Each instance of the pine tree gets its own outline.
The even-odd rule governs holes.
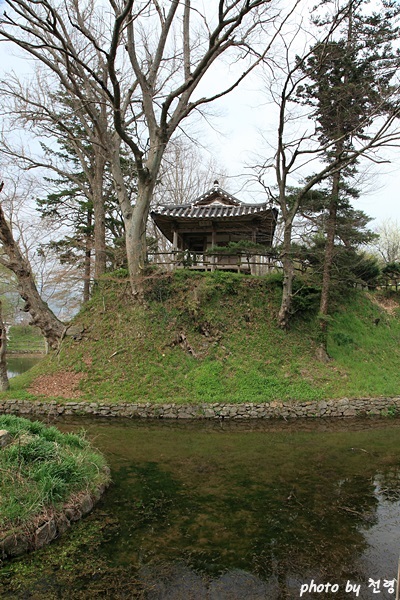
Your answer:
[[[71,109],[70,102],[59,93],[57,99],[64,107],[63,114],[60,114],[56,149],[48,147],[42,143],[42,148],[52,163],[59,165],[57,178],[45,178],[53,190],[44,198],[37,199],[38,209],[42,217],[51,219],[63,234],[61,238],[48,244],[59,256],[61,262],[73,264],[83,269],[83,300],[88,301],[90,294],[90,283],[93,278],[93,250],[95,254],[94,273],[95,280],[105,272],[107,264],[114,266],[117,260],[114,255],[124,243],[124,231],[123,220],[114,189],[114,184],[110,171],[109,165],[82,126],[79,120]],[[126,188],[130,190],[133,203],[136,190],[136,179],[132,160],[123,156],[122,169],[127,180]]]
[[[321,143],[326,146],[325,157],[326,162],[338,162],[347,155],[365,135],[366,128],[376,119],[392,110],[390,83],[399,63],[399,55],[393,48],[392,42],[400,34],[396,22],[400,8],[391,2],[382,1],[382,11],[366,14],[366,1],[351,1],[342,9],[345,15],[343,31],[338,39],[331,39],[323,44],[316,44],[309,59],[302,68],[309,81],[298,91],[301,101],[314,107],[313,117],[316,121]],[[348,180],[354,175],[354,166],[351,171],[338,168],[331,176],[329,210],[325,231],[325,249],[320,309],[321,355],[326,354],[327,332],[327,318],[329,310],[329,295],[331,284],[331,272],[334,258],[335,240],[338,224],[338,211],[341,207],[341,193]],[[316,24],[324,28],[327,23],[317,20]]]

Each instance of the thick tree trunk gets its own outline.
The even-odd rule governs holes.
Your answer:
[[[32,320],[32,325],[39,327],[49,346],[54,349],[58,347],[58,343],[65,329],[64,323],[60,322],[40,296],[38,292],[30,269],[21,265],[15,270],[9,266],[18,277],[18,290],[25,303],[23,311],[30,313]]]
[[[91,267],[91,248],[86,247],[85,253],[84,266],[84,275],[83,298],[83,303],[87,302],[90,298],[90,289]]]
[[[91,235],[87,234],[85,242],[85,248],[84,271],[83,301],[85,304],[90,298],[91,269],[92,238]],[[88,233],[91,229],[92,223],[92,211],[88,209],[87,218],[87,227]]]
[[[133,297],[142,300],[143,287],[142,281],[147,255],[146,228],[152,198],[167,140],[160,140],[160,132],[153,132],[148,157],[145,163],[138,164],[137,198],[134,206],[132,206],[126,187],[121,166],[121,138],[112,138],[109,145],[113,147],[112,153],[111,168],[116,192],[124,221],[128,269]]]
[[[56,348],[65,328],[64,323],[60,322],[40,296],[36,287],[29,263],[23,257],[13,237],[12,232],[5,218],[3,210],[0,204],[0,241],[8,259],[1,262],[16,275],[18,283],[18,290],[25,303],[24,310],[30,313],[33,326],[38,326],[51,348]]]
[[[326,241],[324,255],[323,275],[320,304],[319,316],[320,336],[320,341],[318,355],[320,359],[324,360],[328,359],[327,348],[328,323],[327,318],[329,311],[329,300],[331,284],[331,276],[335,247],[335,238],[337,223],[337,213],[339,196],[340,176],[340,172],[333,174],[331,197],[329,207],[329,213],[326,228]]]
[[[143,276],[147,253],[146,232],[147,222],[151,199],[154,187],[152,183],[142,184],[139,187],[137,200],[132,212],[130,220],[125,218],[127,259],[132,292],[136,297],[140,297],[142,293],[142,287],[141,280]]]
[[[9,383],[7,371],[6,354],[7,343],[6,330],[3,320],[2,315],[2,305],[0,300],[0,391],[5,391],[9,389]]]
[[[94,227],[94,250],[95,256],[94,275],[94,279],[97,280],[106,272],[106,250],[105,227],[105,206],[103,194],[104,175],[105,161],[101,158],[99,158],[96,163],[96,172],[92,183]]]
[[[291,254],[292,223],[285,224],[282,256],[283,272],[283,285],[281,305],[278,315],[278,326],[283,329],[288,329],[289,327],[292,305],[294,271],[293,260]]]

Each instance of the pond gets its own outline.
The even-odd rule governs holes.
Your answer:
[[[7,354],[7,369],[8,377],[11,378],[21,374],[33,367],[36,364],[43,358],[43,354]]]
[[[399,420],[303,421],[296,422],[198,423],[88,420],[58,422],[63,430],[76,430],[83,426],[96,446],[106,454],[112,468],[113,484],[95,510],[55,543],[35,553],[3,565],[0,571],[0,597],[14,599],[91,598],[169,600],[189,599],[202,600],[281,600],[295,598],[334,598],[395,599],[395,591],[389,585],[396,578],[400,545],[400,424]]]

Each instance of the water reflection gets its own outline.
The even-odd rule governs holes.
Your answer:
[[[140,576],[147,590],[146,596],[148,600],[171,599],[180,599],[195,598],[199,600],[220,600],[224,599],[235,600],[241,600],[245,599],[260,600],[268,599],[274,600],[279,598],[279,591],[273,582],[265,582],[253,574],[244,571],[236,570],[225,572],[213,580],[209,580],[203,575],[189,568],[184,564],[175,564],[144,567],[140,572]]]
[[[7,592],[12,599],[30,589],[30,598],[40,598],[33,591],[45,579],[47,597],[58,590],[68,589],[69,598],[108,597],[112,598],[185,599],[263,598],[270,599],[299,598],[301,585],[310,582],[339,584],[337,593],[303,594],[301,598],[395,598],[382,586],[378,597],[368,585],[368,579],[392,580],[396,575],[400,541],[398,537],[400,514],[399,421],[375,421],[296,423],[195,424],[119,421],[84,421],[89,435],[107,455],[112,467],[114,483],[100,507],[68,536],[32,557],[16,561],[11,569],[7,566]],[[360,585],[358,595],[345,590],[347,585]],[[67,429],[79,427],[83,422],[62,424]],[[22,567],[25,584],[17,576]]]
[[[19,375],[25,372],[31,368],[36,364],[42,359],[43,355],[37,354],[22,354],[18,355],[9,354],[7,357],[7,372],[9,378]]]

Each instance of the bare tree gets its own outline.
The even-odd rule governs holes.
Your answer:
[[[378,236],[373,246],[374,251],[385,264],[400,262],[400,226],[396,220],[390,219],[385,219],[380,222],[378,226],[375,227],[375,232]]]
[[[220,186],[224,188],[227,184],[227,171],[212,157],[207,158],[200,148],[193,143],[181,138],[171,140],[164,154],[159,174],[159,180],[155,188],[153,201],[155,205],[180,204],[188,204],[214,185],[214,180],[218,179]]]
[[[79,108],[99,135],[103,136],[99,123],[99,112],[103,106],[109,107],[113,117],[113,125],[102,145],[107,151],[125,224],[128,262],[133,292],[137,293],[137,276],[143,272],[146,250],[145,233],[150,204],[167,144],[185,119],[230,92],[267,56],[281,23],[285,18],[271,0],[222,0],[205,8],[204,3],[188,0],[173,0],[166,2],[155,0],[110,0],[108,5],[100,5],[92,1],[64,0],[60,2],[48,0],[5,0],[12,12],[5,13],[0,22],[0,36],[16,44],[44,65],[54,74],[60,84],[79,104]],[[218,87],[209,84],[206,95],[199,91],[200,85],[215,63],[224,57],[235,64],[232,78]],[[137,201],[132,206],[122,174],[121,152],[129,147],[135,159],[138,181]]]
[[[58,342],[65,329],[63,324],[54,314],[43,300],[38,292],[30,264],[24,256],[14,238],[12,230],[9,223],[6,218],[0,203],[0,241],[3,253],[0,256],[0,264],[14,273],[18,282],[18,291],[25,302],[24,310],[30,313],[32,320],[32,324],[40,328],[50,347],[54,348],[58,346]],[[4,189],[3,181],[0,185],[0,192]]]
[[[52,304],[54,313],[59,316],[59,311],[54,300],[58,298],[62,308],[63,317],[71,318],[81,303],[81,285],[82,275],[78,266],[67,264],[61,264],[56,254],[48,244],[52,240],[57,239],[65,228],[64,223],[55,223],[49,219],[43,219],[39,217],[35,204],[35,198],[43,192],[43,188],[46,184],[32,174],[18,169],[11,162],[7,164],[2,163],[2,171],[7,174],[4,178],[4,187],[2,195],[2,207],[5,214],[14,239],[23,257],[29,264],[34,276],[35,284],[39,294],[46,303]]]
[[[55,176],[68,180],[93,205],[94,231],[94,279],[98,279],[106,271],[105,208],[105,204],[103,195],[106,159],[105,142],[108,129],[108,119],[105,105],[99,105],[95,127],[82,109],[81,102],[71,95],[66,95],[63,88],[57,92],[58,82],[53,80],[49,81],[42,69],[37,68],[34,76],[24,83],[15,74],[10,74],[0,82],[0,92],[3,108],[3,122],[0,152],[16,161],[24,168],[28,170],[35,168],[52,172]],[[40,141],[40,148],[30,149],[25,140],[19,144],[15,138],[16,127],[29,130],[30,134]],[[80,166],[80,174],[71,161],[72,154]],[[88,284],[91,274],[87,278]]]

